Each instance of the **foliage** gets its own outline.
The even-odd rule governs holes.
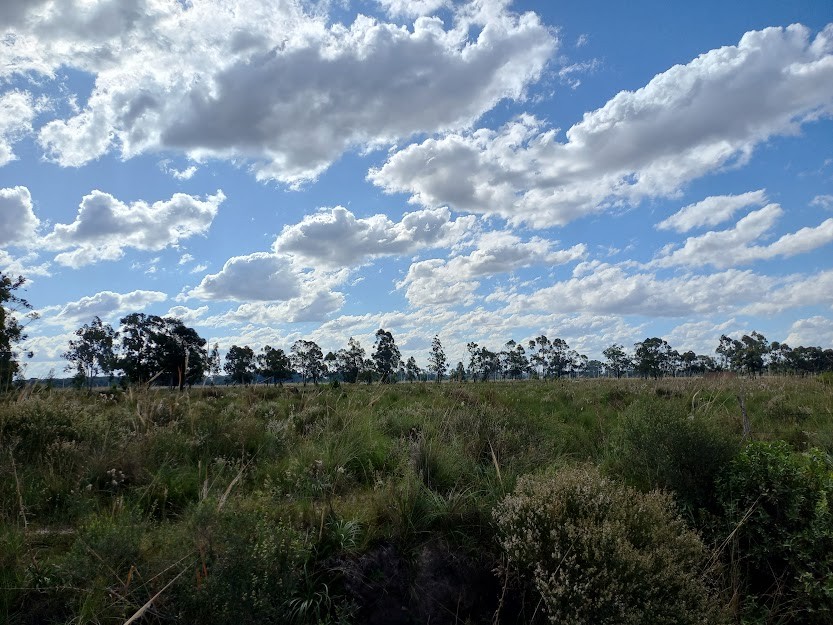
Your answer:
[[[542,597],[551,623],[568,624],[698,624],[710,621],[714,612],[709,590],[700,573],[706,560],[706,550],[698,538],[675,513],[671,498],[659,492],[642,493],[602,477],[593,466],[566,467],[554,473],[523,477],[518,481],[515,492],[500,503],[494,513],[501,545],[511,566],[530,579]]]
[[[86,381],[89,388],[92,388],[93,378],[101,372],[109,375],[116,369],[118,362],[114,351],[118,334],[109,324],[103,322],[99,317],[95,316],[91,324],[85,324],[74,332],[78,339],[69,341],[68,350],[61,356],[68,361],[67,370],[75,370],[80,378]]]
[[[243,384],[248,384],[254,381],[256,367],[254,351],[249,346],[240,347],[236,345],[232,345],[226,354],[224,366],[224,369],[234,383]]]
[[[380,377],[382,383],[390,383],[395,381],[395,376],[400,364],[401,356],[398,348],[391,333],[380,328],[376,333],[375,350],[373,356],[376,370]]]
[[[436,334],[432,341],[431,350],[429,354],[429,370],[435,373],[436,382],[440,382],[447,370],[447,359],[440,340]]]
[[[319,380],[326,374],[326,368],[322,351],[316,342],[299,339],[292,346],[290,350],[290,360],[294,368],[301,375],[304,386],[310,379],[316,386]]]
[[[290,359],[281,348],[273,348],[269,345],[265,345],[257,358],[257,372],[267,380],[275,384],[281,383],[285,380],[291,379],[293,373]]]
[[[611,449],[608,456],[608,468],[623,477],[627,483],[642,490],[663,489],[672,492],[676,500],[689,515],[716,511],[715,484],[717,477],[723,473],[738,451],[738,438],[719,424],[691,413],[685,407],[660,399],[643,399],[629,405],[617,430],[611,438]]]
[[[179,319],[139,313],[133,313],[121,319],[121,356],[119,360],[119,368],[123,370],[128,380],[135,383],[148,383],[158,379],[180,389],[202,380],[208,365],[208,354],[206,350],[206,340],[200,337],[194,329],[186,326]]]
[[[737,592],[748,597],[744,611],[748,616],[757,617],[763,622],[829,623],[833,617],[833,462],[829,456],[815,449],[802,453],[795,453],[783,441],[751,443],[741,452],[720,484],[720,494],[728,529],[732,529],[734,564],[739,573]]]
[[[15,346],[26,339],[25,328],[21,319],[27,319],[32,320],[37,318],[37,314],[32,312],[32,308],[28,301],[18,296],[15,292],[23,287],[26,280],[22,277],[13,278],[0,271],[0,392],[8,391],[15,377],[20,371],[19,359],[20,355]],[[27,353],[26,357],[32,357],[32,353]]]

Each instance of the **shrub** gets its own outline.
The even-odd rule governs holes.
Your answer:
[[[701,416],[690,418],[681,406],[677,407],[663,402],[636,402],[627,412],[613,440],[608,467],[631,485],[645,491],[658,488],[672,491],[679,505],[687,512],[694,514],[703,509],[714,512],[719,508],[715,496],[715,480],[726,468],[738,451],[738,443],[736,438]]]
[[[702,575],[705,551],[700,540],[675,513],[672,500],[661,492],[641,493],[603,477],[591,466],[560,469],[557,473],[522,477],[518,482],[516,491],[497,506],[494,513],[500,542],[509,563],[534,584],[541,596],[551,622],[562,624],[698,624],[712,621],[714,613],[707,586]]]
[[[770,443],[758,442],[748,445],[733,463],[719,490],[728,525],[727,532],[737,528],[732,535],[736,543],[730,553],[741,578],[736,580],[737,589],[745,599],[742,609],[747,615],[765,617],[767,622],[830,623],[833,619],[833,470],[830,457],[816,449],[800,454],[792,451],[784,441]]]

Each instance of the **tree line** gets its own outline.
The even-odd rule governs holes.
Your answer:
[[[601,352],[605,360],[589,359],[560,338],[550,339],[542,334],[524,343],[509,340],[497,351],[470,341],[466,346],[468,360],[451,367],[439,336],[434,336],[427,357],[428,367],[421,369],[413,356],[404,360],[390,330],[378,329],[370,353],[352,336],[344,348],[325,354],[315,341],[297,339],[287,351],[267,344],[257,353],[247,345],[231,345],[221,362],[219,344],[211,345],[178,318],[134,313],[121,318],[118,331],[98,317],[77,329],[63,356],[77,384],[91,387],[98,376],[117,377],[127,384],[166,385],[178,388],[215,380],[222,372],[225,380],[238,384],[260,382],[279,384],[291,380],[317,384],[324,380],[350,383],[431,380],[479,381],[534,378],[551,379],[570,377],[645,377],[688,376],[725,371],[748,375],[792,373],[802,375],[833,371],[833,349],[789,345],[767,339],[756,331],[737,339],[722,334],[713,356],[678,351],[657,336],[635,343],[632,351],[614,343]],[[16,346],[26,338],[25,322],[36,318],[28,302],[15,293],[26,281],[22,278],[12,279],[0,272],[0,389],[6,389],[20,372],[20,360],[33,354],[21,354]]]

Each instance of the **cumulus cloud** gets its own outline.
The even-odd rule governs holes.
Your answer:
[[[674,214],[656,225],[658,230],[673,230],[679,233],[683,233],[702,226],[714,226],[731,219],[737,211],[752,206],[763,206],[767,200],[765,190],[758,190],[738,195],[732,195],[710,196],[699,202],[687,205]]]
[[[644,316],[658,318],[684,317],[693,314],[727,314],[745,304],[759,301],[761,296],[777,284],[774,278],[749,271],[731,270],[705,275],[689,274],[667,278],[663,278],[650,271],[630,271],[624,266],[592,261],[578,265],[570,279],[560,281],[529,293],[510,293],[504,298],[510,310],[548,312],[564,314],[581,313],[604,315]]]
[[[17,245],[33,243],[40,221],[34,213],[31,195],[27,187],[17,186],[17,187],[0,189],[0,246]]]
[[[158,291],[136,290],[128,293],[118,293],[110,291],[103,291],[60,306],[47,307],[41,310],[42,322],[51,325],[62,325],[68,328],[90,322],[95,315],[105,320],[112,319],[119,314],[140,311],[152,304],[167,301],[167,294]]]
[[[13,145],[25,135],[32,131],[32,124],[36,112],[34,103],[30,93],[16,90],[0,95],[0,168],[17,158],[13,151]]]
[[[699,236],[687,238],[681,247],[671,247],[666,249],[654,263],[660,266],[671,266],[678,265],[695,266],[710,265],[720,268],[725,268],[778,257],[789,257],[814,250],[833,241],[833,218],[827,220],[815,227],[805,227],[795,232],[784,235],[769,245],[755,245],[751,244],[770,231],[784,212],[778,204],[770,204],[760,209],[749,213],[744,217],[731,229],[720,231],[711,231]]]
[[[634,92],[622,91],[601,108],[588,113],[566,132],[566,141],[559,141],[557,132],[533,117],[523,116],[497,130],[484,129],[428,139],[392,154],[381,168],[370,170],[369,179],[388,192],[410,192],[412,201],[427,206],[449,205],[463,211],[492,214],[540,227],[564,224],[586,214],[619,205],[634,205],[646,198],[674,196],[686,184],[709,173],[746,162],[759,144],[774,136],[796,133],[804,125],[833,112],[833,24],[811,39],[809,30],[801,25],[747,32],[737,45],[708,51],[685,65],[674,66]]]
[[[470,305],[475,301],[475,292],[480,284],[478,278],[509,272],[534,265],[545,265],[554,266],[581,259],[586,256],[586,245],[579,244],[565,250],[555,250],[553,242],[536,237],[523,242],[518,236],[508,232],[498,231],[484,234],[479,240],[477,249],[466,255],[454,256],[448,260],[433,259],[412,263],[405,278],[396,284],[398,289],[405,289],[405,296],[413,307],[424,307]]]
[[[816,195],[811,201],[809,205],[813,206],[826,209],[833,209],[833,195],[827,194]]]
[[[127,204],[104,192],[96,190],[82,198],[75,221],[70,224],[56,224],[51,232],[42,239],[47,249],[68,250],[57,255],[55,259],[58,263],[75,268],[103,260],[116,260],[122,257],[127,247],[145,251],[157,251],[176,244],[182,240],[207,232],[225,195],[220,191],[203,199],[185,194],[174,194],[170,199],[149,204],[143,201]]]
[[[419,133],[465,129],[504,98],[521,99],[527,87],[539,77],[557,45],[554,35],[534,13],[513,14],[502,0],[482,0],[453,7],[453,27],[446,28],[440,18],[423,15],[442,4],[431,0],[419,4],[390,2],[388,9],[420,16],[408,27],[359,15],[351,24],[332,23],[326,15],[305,12],[304,3],[265,3],[254,0],[183,3],[172,0],[103,0],[73,14],[59,1],[21,23],[2,44],[9,61],[0,73],[40,72],[50,76],[62,65],[94,74],[96,83],[84,109],[70,117],[52,120],[40,129],[39,141],[48,158],[64,166],[79,166],[117,149],[125,159],[146,152],[178,151],[198,162],[211,157],[250,161],[259,179],[275,179],[293,186],[316,177],[347,149],[374,147]]]
[[[272,246],[276,252],[292,254],[310,264],[337,267],[353,266],[379,256],[408,254],[425,247],[447,247],[453,245],[474,230],[477,221],[472,215],[452,220],[450,211],[446,208],[423,210],[405,214],[399,222],[394,222],[385,215],[379,214],[365,218],[356,218],[353,213],[342,207],[335,207],[304,217],[301,222],[285,227]]]
[[[827,270],[808,275],[798,274],[785,277],[777,281],[773,280],[773,284],[767,290],[762,292],[758,300],[748,304],[741,309],[742,313],[750,315],[770,315],[780,313],[786,310],[817,305],[833,306],[833,270]]]
[[[376,0],[390,16],[395,16],[416,17],[428,15],[435,13],[439,8],[445,8],[449,6],[449,0]]]
[[[205,276],[198,287],[193,290],[189,295],[197,298],[213,300],[264,301],[284,301],[297,297],[301,291],[301,281],[297,272],[288,258],[280,255],[263,252],[244,256],[233,257],[226,262],[220,272]]]
[[[794,322],[790,328],[789,333],[784,342],[793,347],[802,346],[821,346],[827,348],[833,344],[833,321],[830,317],[816,316],[808,318],[800,319]]]

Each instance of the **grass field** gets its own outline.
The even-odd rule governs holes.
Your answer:
[[[648,611],[641,622],[833,623],[833,472],[833,386],[826,379],[775,378],[690,380],[579,380],[478,383],[195,388],[189,392],[146,390],[104,395],[32,387],[0,401],[0,622],[19,623],[144,623],[493,623],[568,622],[626,622],[606,608],[635,600]],[[647,569],[663,580],[649,589],[616,583]],[[752,430],[744,439],[741,402]],[[564,556],[548,569],[547,558],[556,552]]]

